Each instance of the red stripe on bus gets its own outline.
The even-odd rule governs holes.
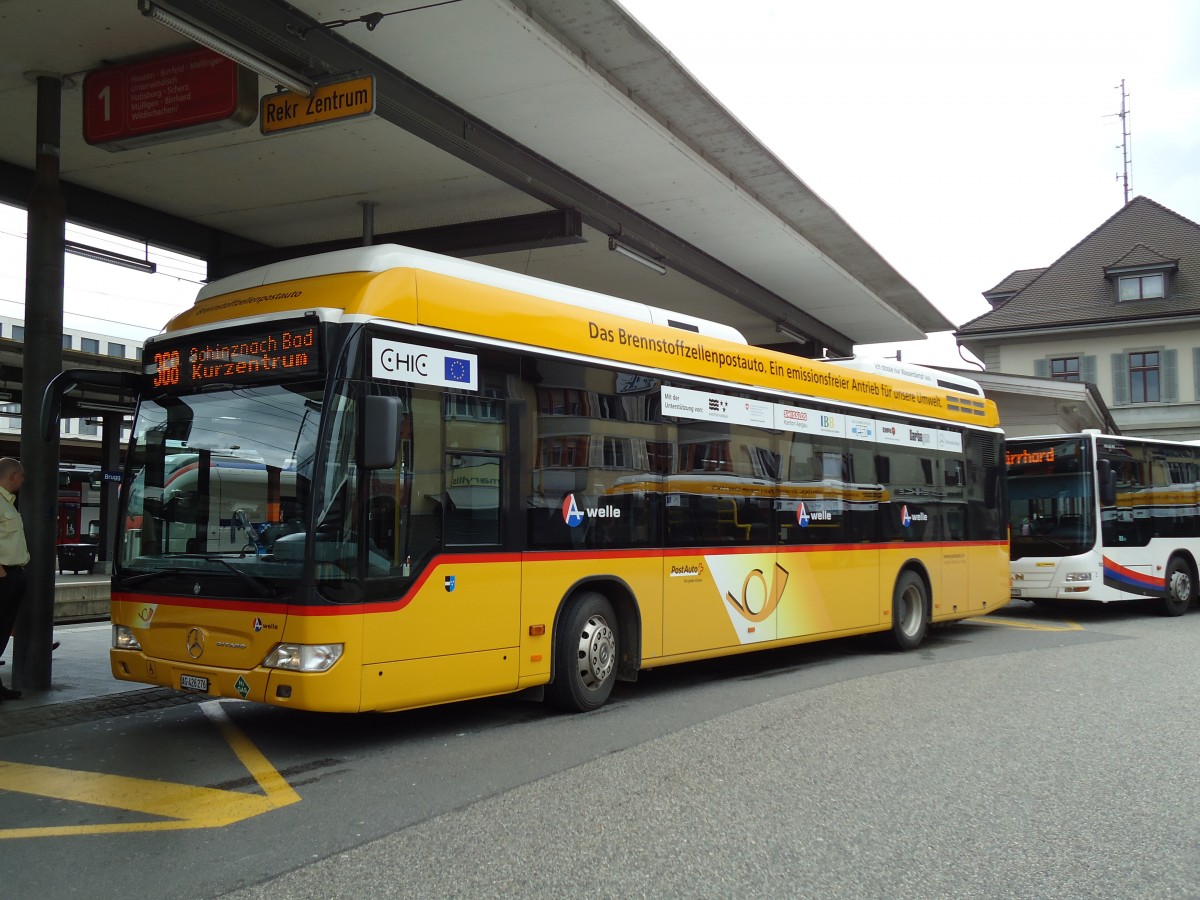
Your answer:
[[[923,549],[983,547],[1008,547],[1007,541],[974,541],[970,542],[911,542],[811,545],[759,545],[744,547],[669,548],[648,550],[576,551],[528,551],[524,553],[498,553],[444,554],[434,558],[405,594],[394,599],[343,604],[331,603],[327,606],[290,604],[284,601],[270,606],[256,600],[206,599],[200,604],[191,598],[180,596],[114,592],[113,601],[136,604],[153,603],[161,606],[256,613],[269,612],[278,613],[281,607],[290,615],[316,617],[383,613],[401,610],[408,605],[440,566],[505,562],[576,561],[650,558],[672,556],[744,555],[775,552],[782,553],[898,549]],[[1138,574],[1122,570],[1132,576]]]

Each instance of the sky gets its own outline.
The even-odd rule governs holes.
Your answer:
[[[131,257],[153,261],[159,268],[153,275],[67,254],[64,263],[64,328],[141,340],[160,332],[168,319],[191,305],[206,273],[204,262],[67,223],[66,239]],[[25,292],[27,213],[21,208],[0,204],[0,315],[23,320]]]
[[[1151,0],[1135,5],[1107,0],[1009,0],[1003,4],[952,0],[618,0],[711,94],[957,326],[988,311],[981,294],[1015,270],[1049,265],[1118,210],[1124,201],[1122,129],[1129,131],[1130,197],[1143,195],[1200,222],[1200,53],[1200,2]],[[68,256],[65,305],[68,326],[139,338],[155,333],[194,298],[202,266],[129,243],[114,248],[134,257],[150,252],[168,274],[148,276]],[[0,268],[0,315],[19,315],[24,291],[24,212],[0,206],[0,259],[20,261]],[[954,341],[945,333],[925,342],[860,347],[868,355],[895,355],[911,363],[961,364]],[[1121,124],[1123,78],[1128,115]]]
[[[1189,218],[1200,220],[1200,3],[1151,0],[1138,4],[1093,0],[952,0],[619,0],[710,93],[958,327],[989,310],[981,295],[1014,270],[1048,266],[1110,217],[1124,202],[1120,83],[1125,80],[1132,197],[1143,195]],[[944,335],[926,344],[872,345],[859,350],[885,356],[901,348],[905,362],[959,362],[953,340]]]

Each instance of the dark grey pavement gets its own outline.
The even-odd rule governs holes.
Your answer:
[[[1188,763],[1200,750],[1197,700],[1188,688],[1200,678],[1200,613],[1167,620],[1140,606],[1049,610],[1017,604],[992,617],[937,629],[914,654],[879,653],[857,638],[651,671],[596,713],[570,717],[504,698],[386,716],[331,717],[228,701],[197,705],[222,710],[301,799],[267,813],[180,840],[179,832],[67,836],[74,869],[46,866],[60,837],[0,841],[0,871],[20,873],[16,896],[67,896],[79,889],[78,872],[88,872],[90,897],[127,894],[130,871],[156,870],[138,889],[147,898],[499,897],[976,898],[1196,898],[1200,875],[1200,770]],[[221,746],[200,710],[176,709],[108,725],[101,718],[212,699],[112,681],[107,672],[107,622],[60,626],[53,690],[0,706],[0,732],[12,761],[125,775],[217,790],[257,791],[240,760]],[[15,808],[6,796],[10,818],[29,810],[47,824],[109,823],[117,813],[49,804]],[[213,749],[197,753],[197,735]]]
[[[116,680],[111,674],[108,651],[111,641],[111,626],[108,617],[109,579],[107,575],[56,574],[56,622],[53,639],[60,642],[52,657],[51,686],[45,690],[33,690],[21,685],[22,695],[19,699],[0,702],[0,737],[16,734],[53,724],[92,720],[113,714],[114,710],[148,708],[193,702],[194,698],[161,688]],[[19,634],[13,637],[1,659],[0,678],[7,687],[14,687],[13,655]],[[81,617],[88,621],[72,621]]]
[[[108,618],[110,577],[102,574],[55,574],[56,594],[54,639],[61,643],[53,655],[52,688],[44,691],[24,690],[21,699],[0,704],[0,714],[7,707],[16,708],[68,703],[87,698],[102,697],[119,690],[128,690],[131,686],[116,683],[109,670],[108,657],[111,630]],[[10,641],[1,659],[0,676],[6,686],[13,687],[13,654],[20,637],[17,633]]]
[[[21,698],[0,703],[0,714],[19,709],[77,702],[83,700],[106,697],[118,693],[143,689],[148,686],[116,681],[110,672],[108,652],[111,632],[111,624],[106,619],[100,622],[59,625],[54,629],[54,639],[60,642],[59,648],[53,652],[51,687],[47,690],[33,690],[22,688],[23,694]],[[5,664],[0,670],[0,677],[6,686],[13,687],[12,671],[14,646],[20,636],[14,636],[3,656]]]

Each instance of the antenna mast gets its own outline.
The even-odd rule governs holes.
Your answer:
[[[1124,203],[1128,204],[1130,197],[1130,174],[1131,160],[1129,146],[1130,131],[1127,118],[1129,114],[1126,104],[1128,97],[1125,87],[1125,81],[1123,78],[1118,88],[1121,92],[1121,108],[1118,115],[1121,120],[1122,134],[1122,142],[1121,146],[1123,158],[1123,174],[1115,177],[1123,182],[1124,198]]]

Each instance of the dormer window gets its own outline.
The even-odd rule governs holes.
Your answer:
[[[1165,278],[1162,272],[1152,274],[1132,275],[1118,277],[1118,301],[1122,302],[1149,299],[1160,299],[1165,296],[1164,285]]]
[[[1179,270],[1179,261],[1168,257],[1142,244],[1137,244],[1119,259],[1103,269],[1105,276],[1113,286],[1117,302],[1122,303],[1161,299],[1168,297],[1170,275]]]

